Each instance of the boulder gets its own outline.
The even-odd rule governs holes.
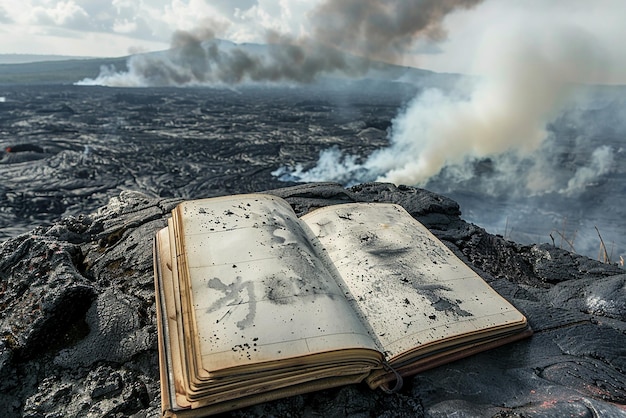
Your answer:
[[[626,408],[626,272],[616,265],[604,264],[549,245],[519,245],[462,220],[459,205],[447,198],[421,189],[374,182],[346,188],[334,183],[314,183],[267,191],[286,199],[300,215],[322,206],[350,202],[392,202],[402,205],[528,317],[535,332],[533,337],[427,371],[407,380],[401,392],[389,395],[360,384],[261,404],[231,413],[235,416],[342,416],[435,417],[448,415],[510,417],[557,416],[625,416]],[[152,198],[136,192],[123,192],[95,213],[62,219],[50,227],[41,227],[2,243],[0,252],[0,416],[7,417],[151,417],[160,415],[160,398],[152,255],[154,233],[164,226],[177,200]]]

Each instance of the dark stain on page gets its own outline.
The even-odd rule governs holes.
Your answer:
[[[382,258],[389,257],[396,257],[405,254],[410,251],[411,251],[411,247],[403,247],[383,246],[366,250],[371,255]]]
[[[391,257],[398,257],[412,250],[410,246],[399,246],[395,243],[386,240],[380,239],[378,235],[370,231],[362,234],[359,238],[364,249],[368,253],[376,257],[382,258]]]
[[[273,221],[271,225],[274,228],[271,232],[273,244],[286,244],[297,243],[308,249],[310,253],[315,253],[315,250],[309,240],[309,237],[304,232],[297,220],[293,219],[292,217],[286,216],[278,211],[274,211],[272,214]]]
[[[253,338],[251,342],[246,342],[239,344],[234,345],[231,349],[234,353],[238,353],[241,359],[246,358],[251,361],[252,359],[253,352],[257,352],[257,344],[258,338]],[[242,338],[246,338],[243,335]]]
[[[278,212],[272,212],[271,232],[272,254],[276,256],[282,268],[262,280],[265,290],[265,298],[275,304],[284,305],[295,302],[293,297],[325,295],[331,298],[335,296],[327,282],[330,278],[325,273],[325,267],[318,257],[315,246],[297,221],[290,217]]]
[[[297,291],[292,279],[283,278],[272,276],[264,280],[264,282],[266,289],[266,298],[275,304],[280,305],[285,305],[290,303],[289,297],[293,296]]]
[[[274,275],[263,280],[266,288],[266,298],[273,303],[279,305],[284,305],[293,303],[293,297],[304,296],[321,296],[334,297],[327,285],[321,280],[310,280],[305,277],[316,277],[314,276],[282,276]]]
[[[444,297],[439,296],[438,300],[434,302],[431,299],[431,304],[437,311],[441,311],[455,315],[459,316],[466,317],[472,316],[472,314],[462,309],[457,302]]]
[[[325,218],[315,223],[319,228],[319,230],[317,234],[318,238],[322,238],[326,236],[334,234],[336,230],[336,226],[335,223],[327,218]]]
[[[352,214],[348,212],[343,213],[339,212],[338,212],[337,216],[341,219],[348,220],[352,221]]]
[[[422,295],[428,299],[432,307],[436,310],[448,314],[465,317],[472,316],[472,313],[466,311],[461,308],[458,301],[451,300],[443,295],[443,292],[450,291],[448,287],[441,285],[420,285],[414,284],[413,287]]]
[[[224,293],[224,296],[218,299],[210,305],[207,309],[209,313],[228,306],[232,307],[221,318],[216,321],[219,322],[223,320],[231,314],[237,307],[242,306],[247,307],[248,311],[244,319],[236,323],[237,327],[242,330],[253,324],[256,313],[256,300],[254,292],[254,286],[252,281],[243,281],[242,276],[237,276],[235,283],[226,285],[218,278],[214,278],[208,281],[208,287],[218,291]],[[248,301],[244,303],[244,299],[240,296],[242,292],[247,292],[248,297]]]

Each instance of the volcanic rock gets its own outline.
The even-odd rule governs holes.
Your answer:
[[[393,202],[402,205],[528,317],[535,332],[534,337],[433,369],[407,380],[401,393],[388,395],[359,384],[262,404],[231,413],[235,416],[432,416],[568,416],[625,416],[626,408],[626,273],[615,265],[605,264],[547,245],[518,245],[461,220],[458,203],[422,189],[374,183],[345,188],[334,183],[305,184],[266,192],[286,198],[299,215],[322,206],[350,202]],[[0,250],[0,417],[105,417],[123,416],[144,417],[160,415],[160,399],[152,254],[154,232],[166,225],[166,219],[179,200],[154,198],[135,192],[123,192],[94,213],[62,219],[49,227],[40,227],[2,243]]]

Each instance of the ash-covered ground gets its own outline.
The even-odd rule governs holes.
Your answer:
[[[285,88],[246,87],[235,90],[200,88],[149,88],[133,89],[67,86],[6,87],[0,95],[1,140],[0,232],[5,240],[0,257],[0,417],[38,417],[42,416],[147,417],[160,415],[160,403],[152,254],[152,240],[180,199],[274,189],[290,185],[273,173],[296,176],[298,163],[304,172],[321,167],[319,154],[335,147],[346,155],[366,156],[388,145],[388,134],[398,113],[419,91],[413,84],[364,82]],[[234,412],[230,416],[451,416],[623,416],[625,400],[625,272],[618,267],[571,254],[552,245],[519,245],[459,220],[457,203],[426,190],[372,183],[347,188],[327,183],[273,190],[302,214],[314,207],[357,201],[390,201],[404,206],[528,317],[535,334],[532,338],[446,365],[405,380],[403,392],[390,396],[356,385],[275,401]],[[425,186],[458,199],[465,218],[504,234],[502,219],[509,218],[505,236],[515,239],[537,233],[536,241],[561,243],[555,228],[568,231],[579,219],[595,223],[610,246],[610,233],[623,243],[624,219],[624,156],[619,101],[610,100],[601,107],[571,110],[549,127],[554,173],[562,175],[554,184],[582,186],[574,193],[548,192],[525,196],[509,182],[499,182],[496,162],[485,159],[472,162],[474,174],[458,180],[448,167]],[[593,162],[610,163],[607,169],[592,170]],[[343,168],[328,167],[329,180]],[[576,177],[594,182],[569,183]]]
[[[355,83],[349,88],[337,90],[322,87],[217,89],[201,88],[152,88],[130,89],[99,87],[60,86],[4,87],[5,102],[0,103],[1,132],[0,185],[0,238],[5,239],[67,215],[87,213],[101,206],[122,190],[138,190],[155,196],[193,198],[264,190],[288,185],[270,174],[279,167],[302,162],[315,162],[320,149],[337,144],[363,153],[384,144],[386,130],[398,107],[411,92],[403,85],[374,90],[364,88],[366,84]]]
[[[68,215],[86,214],[103,205],[122,190],[135,190],[159,197],[195,198],[265,190],[290,185],[272,172],[289,173],[299,164],[305,168],[316,167],[320,153],[335,147],[343,153],[363,158],[388,145],[388,131],[399,112],[419,93],[419,87],[408,83],[365,81],[336,82],[294,87],[182,88],[114,88],[90,86],[4,86],[0,94],[0,149],[0,239],[4,240]],[[464,219],[479,224],[491,232],[522,243],[553,242],[558,246],[597,258],[600,247],[599,231],[612,261],[617,262],[626,254],[626,131],[622,130],[626,105],[619,98],[619,88],[596,92],[594,104],[574,106],[549,125],[552,175],[560,176],[564,189],[577,175],[584,182],[566,193],[560,190],[528,195],[512,188],[510,180],[499,182],[502,174],[493,169],[491,159],[474,160],[472,175],[461,178],[448,168],[422,186],[459,201]],[[373,180],[366,178],[352,178],[351,183]],[[338,180],[329,169],[328,178],[318,180]]]

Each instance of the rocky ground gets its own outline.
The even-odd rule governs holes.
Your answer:
[[[359,164],[371,154],[388,146],[395,119],[420,92],[437,85],[422,77],[414,83],[374,80],[330,81],[298,86],[241,86],[236,89],[214,88],[118,88],[57,85],[2,86],[0,106],[0,241],[31,230],[34,225],[49,225],[59,218],[90,213],[124,190],[137,190],[155,197],[186,199],[256,191],[290,185],[272,174],[280,170],[288,173],[300,164],[306,170],[316,166],[320,152],[332,150],[356,157]],[[459,201],[465,219],[520,243],[554,242],[559,246],[597,259],[602,235],[612,261],[626,256],[626,243],[622,232],[626,227],[626,88],[618,87],[596,91],[547,126],[546,148],[528,158],[545,162],[545,168],[522,164],[507,164],[504,172],[489,158],[474,161],[472,170],[447,169],[421,186]],[[348,179],[338,175],[338,164],[329,164],[319,176],[308,180],[341,182],[349,185],[374,180],[358,172]],[[570,194],[554,191],[566,187],[579,172],[591,175],[582,189]],[[555,184],[552,189],[527,189],[525,178]],[[593,155],[599,149],[607,151],[602,165]]]
[[[384,90],[356,85],[340,88],[311,86],[277,89],[251,86],[240,91],[221,89],[114,89],[98,87],[60,86],[13,86],[5,88],[6,102],[0,102],[0,241],[27,231],[34,225],[48,225],[58,217],[90,213],[124,190],[136,190],[158,197],[194,198],[255,191],[289,185],[272,176],[271,172],[281,166],[316,162],[319,150],[334,144],[355,153],[371,151],[385,142],[385,132],[403,100],[408,100],[416,89],[405,86],[386,85]]]
[[[387,201],[401,204],[481,274],[498,291],[527,316],[535,332],[532,338],[433,369],[407,380],[401,393],[389,395],[358,385],[293,397],[233,412],[232,416],[412,416],[489,416],[498,417],[589,416],[626,416],[626,275],[623,270],[549,245],[518,245],[461,220],[456,202],[425,190],[381,184],[365,184],[346,189],[335,183],[305,185],[269,191],[288,200],[299,214],[324,205],[356,201]],[[152,242],[155,232],[162,227],[179,198],[156,198],[133,192],[124,192],[94,213],[70,217],[7,240],[0,248],[0,417],[153,417],[160,413],[152,254]]]

